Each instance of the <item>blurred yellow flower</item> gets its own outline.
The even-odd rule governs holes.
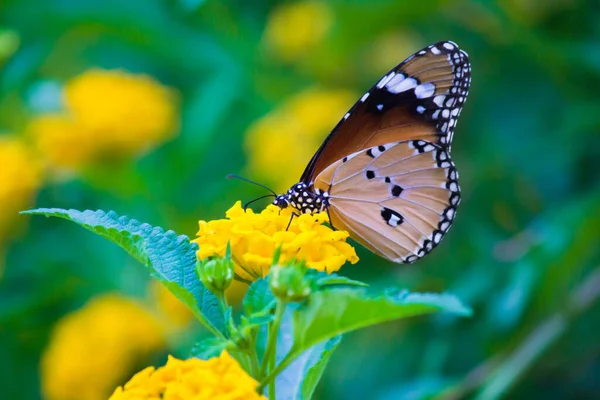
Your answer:
[[[89,162],[95,158],[98,146],[93,134],[83,129],[74,121],[65,115],[45,114],[37,117],[31,120],[28,127],[28,131],[32,134],[37,149],[42,157],[50,164],[71,169],[75,169]]]
[[[0,243],[14,228],[14,224],[18,217],[18,212],[28,208],[33,202],[33,200],[42,182],[42,169],[34,154],[25,144],[15,137],[10,135],[2,135],[0,138],[0,158],[1,162],[0,171],[0,204],[2,208],[0,215]]]
[[[75,169],[103,158],[131,157],[154,147],[173,136],[176,132],[178,123],[178,114],[175,91],[162,85],[148,76],[132,74],[119,70],[103,70],[95,69],[86,72],[68,81],[64,88],[65,109],[63,113],[42,115],[32,120],[28,129],[32,135],[40,152],[53,165]]]
[[[294,3],[282,4],[275,9],[268,20],[264,36],[265,45],[279,58],[285,61],[293,61],[300,58],[310,51],[313,47],[321,42],[329,31],[333,23],[333,17],[331,9],[325,2],[313,1],[302,1]]]
[[[265,182],[274,185],[276,190],[281,192],[286,190],[293,184],[297,182],[303,170],[314,153],[327,135],[352,105],[358,96],[351,91],[343,90],[327,90],[309,89],[288,100],[280,107],[256,122],[249,128],[245,141],[245,145],[248,156],[248,172]]]
[[[149,285],[150,294],[159,314],[166,324],[166,328],[174,328],[176,329],[183,328],[189,324],[194,318],[193,313],[172,293],[159,282],[153,278]]]
[[[347,260],[355,264],[358,260],[354,248],[344,241],[350,235],[345,231],[334,231],[321,223],[329,220],[325,212],[312,215],[304,214],[294,218],[288,230],[285,230],[290,220],[291,210],[280,210],[277,206],[270,205],[258,215],[249,208],[245,213],[239,201],[226,213],[226,219],[208,221],[199,221],[200,228],[195,241],[200,246],[197,254],[200,259],[216,255],[224,256],[228,240],[231,244],[232,256],[236,263],[236,275],[247,281],[266,276],[272,263],[275,250],[281,245],[281,263],[285,262],[293,258],[306,261],[308,267],[321,271],[336,272]]]
[[[375,79],[385,74],[391,69],[401,62],[405,55],[414,53],[418,49],[426,45],[420,37],[412,31],[406,30],[398,30],[380,36],[374,40],[369,42],[365,52],[361,58],[360,62],[361,70],[366,71],[366,74],[371,75]]]
[[[152,315],[134,301],[115,294],[106,294],[93,299],[80,309],[62,318],[57,324],[52,333],[49,344],[42,357],[41,364],[41,383],[44,396],[46,400],[105,400],[114,388],[141,362],[147,362],[149,356],[165,347],[165,339],[159,324]]]
[[[265,396],[256,393],[258,382],[246,373],[240,366],[227,352],[223,351],[220,356],[205,361],[195,358],[180,360],[170,356],[166,365],[157,369],[149,367],[136,374],[124,387],[118,387],[109,400],[242,400],[266,400]]]

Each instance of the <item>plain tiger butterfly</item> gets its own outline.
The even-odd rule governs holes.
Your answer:
[[[328,212],[332,227],[349,231],[351,237],[375,253],[396,263],[412,263],[427,254],[439,244],[453,222],[460,199],[458,173],[450,156],[451,144],[456,123],[468,94],[471,78],[471,69],[467,54],[451,41],[443,41],[431,45],[417,52],[386,74],[368,91],[358,101],[334,128],[309,162],[299,182],[291,187],[287,193],[277,196],[273,203],[281,208],[291,207],[298,213]]]

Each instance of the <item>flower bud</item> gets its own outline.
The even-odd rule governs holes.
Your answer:
[[[204,286],[213,292],[222,292],[229,287],[233,280],[234,276],[234,264],[230,257],[221,258],[214,258],[203,260],[198,260],[196,268],[197,273]]]
[[[275,265],[271,268],[269,276],[269,282],[272,293],[283,301],[296,302],[300,302],[309,296],[311,292],[310,282],[306,278],[306,274],[307,268],[303,265],[291,263],[289,266]]]

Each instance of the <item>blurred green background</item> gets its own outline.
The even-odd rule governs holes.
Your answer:
[[[164,363],[166,353],[185,356],[194,340],[207,333],[184,317],[173,323],[175,306],[160,299],[141,266],[117,247],[64,221],[14,216],[18,210],[35,207],[108,209],[194,237],[198,220],[220,219],[236,200],[250,200],[265,192],[244,182],[225,180],[227,173],[238,173],[282,190],[295,182],[315,148],[352,103],[390,68],[424,46],[440,40],[453,40],[469,53],[473,71],[471,92],[454,137],[453,158],[460,172],[463,197],[457,220],[443,244],[417,265],[395,266],[359,249],[360,263],[343,267],[341,273],[380,288],[391,284],[422,291],[451,291],[474,307],[474,317],[466,320],[439,316],[386,324],[347,335],[333,357],[314,398],[321,399],[600,399],[600,100],[600,7],[597,2],[569,0],[437,1],[420,2],[385,0],[306,2],[186,0],[144,1],[4,0],[0,5],[0,240],[2,248],[0,286],[0,394],[3,399],[102,399],[144,365]],[[119,302],[100,311],[89,304],[114,292],[142,307],[129,316]],[[146,348],[133,347],[127,337],[149,336]],[[161,337],[149,337],[155,323],[161,326]]]

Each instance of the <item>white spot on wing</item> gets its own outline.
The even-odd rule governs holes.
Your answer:
[[[417,105],[416,111],[421,114],[423,114],[425,112],[426,108],[420,105],[418,107]]]
[[[417,98],[421,99],[429,97],[433,95],[435,91],[435,85],[430,82],[426,82],[419,85],[415,88],[415,94]]]
[[[395,214],[392,214],[388,222],[391,226],[396,227],[397,227],[400,221],[400,217],[399,219]]]
[[[446,96],[444,95],[438,95],[433,98],[433,102],[439,107],[442,107],[443,105],[444,100]]]
[[[411,89],[417,86],[417,81],[413,78],[409,77],[394,85],[391,84],[393,80],[389,82],[386,86],[389,92],[395,94],[397,94]]]
[[[392,71],[392,72],[385,76],[377,83],[376,87],[380,89],[384,87],[396,74],[396,73]]]
[[[397,85],[405,79],[405,76],[402,74],[400,73],[395,75],[388,81],[387,81],[385,85],[388,90],[391,88],[389,87],[393,87]]]
[[[371,93],[367,92],[361,97],[360,101],[362,102],[366,101],[370,94]]]

